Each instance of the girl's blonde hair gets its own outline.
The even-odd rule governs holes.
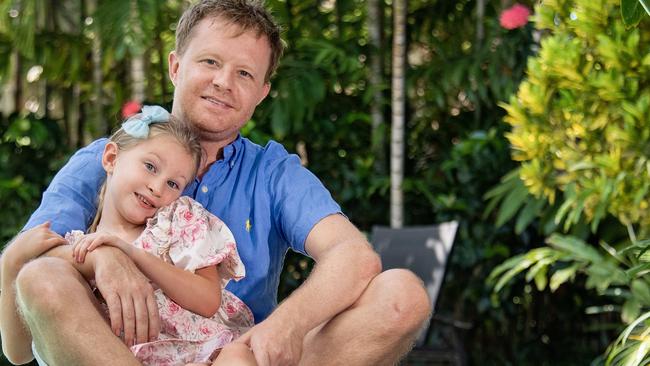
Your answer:
[[[149,133],[146,139],[134,137],[130,135],[121,127],[110,136],[109,141],[115,143],[119,151],[127,150],[146,140],[162,135],[168,135],[175,138],[187,151],[192,157],[195,163],[193,174],[189,181],[194,179],[199,169],[203,152],[201,147],[198,133],[192,126],[170,115],[168,122],[154,122],[149,125]],[[103,182],[98,197],[98,205],[97,212],[92,222],[87,231],[89,233],[95,232],[101,219],[103,204],[106,188],[106,181]],[[137,118],[139,115],[132,116]]]

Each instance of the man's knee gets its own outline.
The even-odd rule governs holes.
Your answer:
[[[403,334],[408,334],[418,331],[428,320],[431,314],[432,307],[432,303],[421,280],[414,273],[409,270],[403,269],[392,269],[381,273],[372,281],[378,281],[375,285],[379,286],[379,290],[385,306],[383,308],[385,312],[383,320],[391,331],[397,331]]]
[[[18,274],[15,281],[17,300],[18,306],[24,311],[30,312],[35,311],[39,312],[41,316],[54,315],[60,310],[64,309],[67,305],[74,302],[74,296],[70,296],[70,284],[77,281],[75,277],[74,268],[64,260],[56,258],[38,258],[24,265]]]

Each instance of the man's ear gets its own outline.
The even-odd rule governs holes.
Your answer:
[[[179,58],[175,51],[171,51],[169,54],[168,59],[168,64],[169,68],[168,69],[170,80],[171,80],[173,85],[176,86],[176,79],[178,72],[179,62]]]
[[[268,95],[270,91],[271,85],[271,83],[269,82],[265,82],[263,88],[262,92],[256,106],[260,104]]]
[[[114,169],[115,163],[117,158],[118,150],[119,150],[117,146],[114,142],[108,142],[105,147],[102,156],[102,165],[107,174],[112,174]]]

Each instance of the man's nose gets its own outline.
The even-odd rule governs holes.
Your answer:
[[[213,85],[219,89],[226,91],[230,91],[232,82],[231,77],[232,73],[228,67],[222,67],[215,71],[213,77],[212,81]]]

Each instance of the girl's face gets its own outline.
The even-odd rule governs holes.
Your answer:
[[[163,134],[143,141],[125,150],[118,150],[115,143],[109,142],[105,149],[102,162],[107,174],[107,182],[102,219],[111,217],[118,223],[136,225],[143,225],[147,219],[153,217],[158,208],[168,205],[178,198],[194,174],[195,164],[191,155],[174,137]]]

